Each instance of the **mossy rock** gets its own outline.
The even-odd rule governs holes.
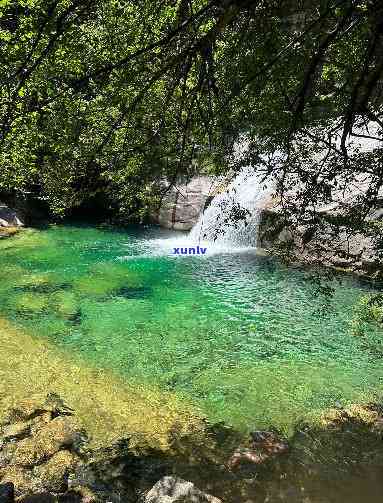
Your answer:
[[[77,279],[74,281],[73,286],[75,290],[82,294],[97,296],[102,296],[110,294],[123,288],[142,288],[143,282],[141,275],[135,271],[129,271],[125,266],[117,264],[98,264],[90,270],[88,275]]]
[[[17,290],[28,292],[48,293],[58,288],[54,276],[44,273],[33,273],[31,274],[25,271],[24,275],[18,279],[15,283],[14,289]]]
[[[24,273],[24,275],[15,282],[14,289],[17,290],[27,292],[46,293],[46,294],[54,292],[65,287],[69,287],[70,285],[61,283],[59,278],[55,275],[50,273],[40,273],[30,274]]]
[[[31,274],[26,274],[21,278],[20,278],[18,282],[18,286],[23,286],[42,285],[49,284],[50,282],[51,277],[46,273],[35,273]]]
[[[82,438],[83,434],[76,420],[72,417],[57,417],[48,423],[38,427],[32,436],[18,442],[13,458],[13,463],[19,466],[32,466],[50,458],[61,450],[66,447],[71,448],[75,445],[80,443]]]
[[[53,305],[57,313],[62,317],[66,319],[71,319],[77,316],[79,312],[79,307],[78,302],[74,293],[70,291],[60,291],[52,294],[52,299]]]
[[[67,480],[68,475],[75,467],[78,464],[79,460],[77,456],[67,450],[61,450],[56,453],[44,464],[36,467],[34,471],[36,475],[40,478],[42,484],[46,490],[58,493],[66,491],[68,487]]]
[[[24,293],[15,297],[14,302],[14,307],[17,311],[27,313],[37,314],[46,311],[49,307],[49,297],[45,295],[33,293]]]
[[[10,424],[3,427],[1,431],[1,435],[2,439],[6,441],[9,440],[13,440],[25,437],[29,435],[31,426],[31,424],[20,421],[15,422]]]
[[[86,295],[97,296],[97,297],[106,295],[117,289],[121,287],[123,283],[117,278],[102,277],[94,276],[89,276],[83,277],[75,281],[73,285],[75,290],[81,294]]]
[[[2,484],[8,483],[12,483],[15,487],[15,495],[18,496],[29,493],[33,485],[33,479],[32,472],[25,470],[19,466],[11,466],[2,474],[1,481]]]
[[[92,267],[91,273],[97,276],[112,278],[118,278],[119,281],[125,285],[131,287],[139,287],[144,285],[145,281],[145,276],[143,272],[138,270],[133,269],[129,269],[125,263],[109,263],[105,264],[103,263],[99,263]]]
[[[18,265],[14,264],[7,264],[7,266],[1,269],[0,272],[0,278],[2,282],[3,286],[4,285],[3,281],[4,282],[13,286],[19,282],[21,277],[23,277],[27,272],[24,268]]]

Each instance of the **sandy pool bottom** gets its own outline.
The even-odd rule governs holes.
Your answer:
[[[154,448],[168,449],[170,440],[169,432],[176,430],[180,434],[188,434],[202,432],[202,423],[197,410],[188,403],[170,393],[124,381],[110,372],[84,365],[82,361],[73,357],[69,358],[45,341],[37,340],[4,319],[0,319],[0,407],[0,422],[4,418],[11,407],[25,400],[43,399],[50,393],[58,394],[65,403],[71,407],[89,436],[93,447],[105,445],[122,438],[131,438],[133,443]]]

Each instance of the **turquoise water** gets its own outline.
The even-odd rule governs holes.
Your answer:
[[[185,257],[172,256],[173,247],[186,243],[186,237],[152,228],[133,228],[121,230],[80,225],[50,226],[44,230],[28,230],[11,239],[0,241],[0,313],[37,337],[45,338],[99,367],[111,369],[131,381],[154,384],[191,399],[211,421],[222,420],[236,427],[246,429],[273,425],[287,431],[300,419],[319,414],[324,408],[380,398],[383,386],[380,333],[372,331],[364,337],[353,336],[350,329],[353,305],[368,290],[350,278],[332,282],[336,292],[331,299],[319,293],[303,271],[286,267],[269,258],[257,255],[252,249],[233,252],[218,250],[205,256]]]

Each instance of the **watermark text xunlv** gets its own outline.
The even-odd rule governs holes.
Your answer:
[[[196,247],[184,248],[174,248],[173,254],[176,255],[198,255],[202,254],[203,256],[206,252],[208,248],[203,248],[198,246],[195,248]]]

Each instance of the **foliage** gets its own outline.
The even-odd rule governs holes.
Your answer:
[[[235,140],[245,131],[249,142],[248,154],[240,162],[252,163],[263,175],[276,178],[280,196],[299,186],[293,200],[284,200],[285,210],[292,220],[318,225],[317,204],[330,201],[333,194],[367,174],[367,189],[352,208],[347,208],[345,220],[354,222],[353,226],[365,229],[365,217],[378,206],[383,174],[381,148],[367,154],[348,147],[348,141],[367,120],[375,125],[374,132],[361,133],[381,139],[381,81],[383,69],[383,43],[382,4],[377,0],[288,0],[166,0],[161,2],[144,0],[2,0],[0,4],[0,160],[2,172],[0,191],[29,192],[47,200],[53,212],[61,216],[69,209],[102,192],[108,194],[111,202],[122,214],[143,216],[159,203],[171,184],[179,177],[189,178],[200,169],[219,174],[240,166],[229,162]],[[284,152],[283,162],[266,159],[265,155],[277,151]]]
[[[383,294],[377,294],[373,295],[364,295],[354,307],[354,315],[351,324],[353,335],[363,336],[366,328],[369,324],[374,325],[381,329],[383,328]]]

